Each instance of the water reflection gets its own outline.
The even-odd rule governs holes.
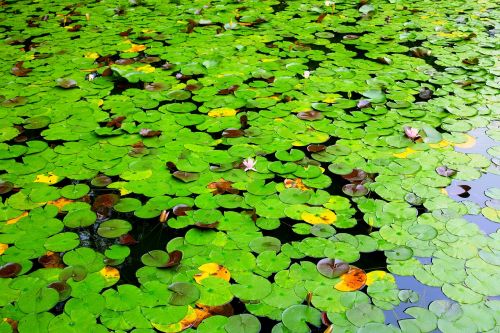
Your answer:
[[[414,291],[419,295],[419,299],[416,303],[402,302],[392,310],[388,311],[385,311],[386,321],[387,324],[392,324],[398,328],[398,320],[413,318],[404,312],[405,309],[412,307],[417,307],[428,308],[429,304],[435,300],[448,300],[449,298],[445,296],[439,287],[433,287],[425,285],[420,282],[413,276],[402,276],[394,275],[399,289],[409,289]],[[424,258],[429,260],[430,263],[430,258]],[[440,332],[436,330],[435,332]]]
[[[442,291],[440,287],[434,287],[425,285],[420,282],[413,276],[402,276],[394,275],[399,289],[409,289],[414,291],[419,295],[419,299],[416,303],[402,302],[392,310],[385,311],[386,323],[399,327],[398,320],[413,318],[404,312],[406,308],[415,307],[428,308],[429,304],[435,300],[450,300]],[[484,208],[486,201],[491,200],[484,193],[488,188],[500,186],[500,175],[486,172],[480,178],[470,181],[454,180],[447,189],[450,197],[456,201],[470,201],[475,203]],[[478,128],[467,133],[477,139],[473,147],[467,148],[462,148],[456,147],[455,150],[459,152],[480,154],[490,159],[493,157],[488,154],[488,149],[498,145],[497,142],[486,135],[487,128]],[[498,230],[499,224],[489,220],[480,214],[478,215],[465,215],[464,218],[468,221],[475,224],[486,234],[491,234]],[[468,194],[460,196],[460,191],[456,190],[460,185],[466,185],[470,187]],[[416,257],[422,264],[427,265],[432,263],[432,258]],[[500,296],[488,297],[490,299],[500,300]],[[440,332],[437,328],[434,332]]]

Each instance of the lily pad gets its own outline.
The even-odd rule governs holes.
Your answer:
[[[132,225],[128,222],[124,220],[118,219],[111,219],[100,224],[97,230],[98,235],[102,237],[109,238],[116,238],[121,236],[127,233],[132,229]]]

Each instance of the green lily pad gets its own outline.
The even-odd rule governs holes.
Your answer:
[[[257,253],[261,253],[265,251],[270,251],[279,252],[281,248],[281,243],[278,238],[270,237],[263,237],[252,240],[249,244],[249,246],[252,250],[253,251]]]
[[[100,224],[97,230],[97,234],[102,237],[109,238],[116,238],[121,236],[127,233],[132,229],[132,225],[128,222],[124,220],[118,219],[111,219]]]
[[[321,312],[314,308],[309,306],[303,305],[295,305],[288,308],[283,312],[282,317],[283,325],[287,328],[292,332],[303,333],[310,332],[310,327],[309,329],[308,324],[318,327],[321,325]]]
[[[176,305],[181,306],[179,305],[184,305],[191,304],[198,300],[200,296],[200,292],[198,288],[192,284],[183,282],[177,282],[170,285],[168,289],[173,292],[173,293],[169,300],[169,304]]]
[[[18,302],[19,309],[25,313],[41,313],[49,310],[55,306],[59,300],[59,293],[55,289],[49,288],[37,288],[39,289],[34,289],[23,292],[20,296]]]
[[[95,223],[97,217],[95,212],[88,209],[80,209],[69,212],[64,218],[63,221],[64,225],[70,228],[75,228],[86,227],[91,225]]]
[[[223,305],[228,303],[232,300],[233,296],[229,288],[230,284],[226,281],[222,279],[214,277],[209,277],[202,280],[200,290],[201,294],[198,303],[208,306],[218,306]]]
[[[237,297],[242,300],[249,301],[257,301],[264,298],[270,294],[272,289],[271,283],[266,279],[257,275],[252,274],[248,273],[244,273],[239,275],[234,279],[239,283],[231,285],[230,289],[233,294]]]
[[[261,329],[261,325],[259,321],[255,316],[248,314],[242,314],[229,317],[227,322],[224,326],[226,332],[231,333],[240,333],[238,332],[247,333],[258,333]]]
[[[45,241],[44,246],[47,250],[55,252],[64,252],[72,249],[76,247],[80,244],[80,240],[78,234],[71,232],[63,232],[50,237]]]
[[[60,192],[63,197],[70,199],[77,199],[85,195],[89,192],[90,189],[88,185],[84,184],[78,184],[74,185],[69,185],[62,188]]]

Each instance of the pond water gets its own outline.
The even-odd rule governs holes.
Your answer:
[[[500,325],[499,247],[500,199],[500,117],[498,113],[497,4],[488,1],[368,0],[354,1],[232,0],[92,0],[45,2],[0,0],[0,53],[3,83],[0,92],[0,319],[0,332],[108,332],[291,333],[498,332]]]

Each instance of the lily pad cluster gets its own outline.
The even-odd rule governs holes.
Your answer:
[[[500,151],[494,146],[486,154],[457,152],[474,146],[476,139],[467,133],[474,128],[487,127],[487,136],[499,140],[498,73],[495,61],[495,3],[484,1],[462,3],[424,0],[380,1],[230,1],[88,0],[51,3],[6,0],[0,4],[1,67],[4,83],[0,89],[0,290],[0,332],[242,332],[305,333],[313,331],[338,332],[495,332],[500,324],[498,294],[498,232],[487,234],[463,216],[481,215],[493,223],[500,222],[499,188],[486,189],[487,203],[452,199],[446,189],[454,181],[472,181],[487,173],[500,175]],[[398,288],[397,276],[412,276],[425,285],[441,288],[447,299],[434,301],[427,307],[412,306],[422,295]],[[389,324],[385,315],[401,303],[409,304],[397,325]],[[382,256],[383,268],[374,262]]]

